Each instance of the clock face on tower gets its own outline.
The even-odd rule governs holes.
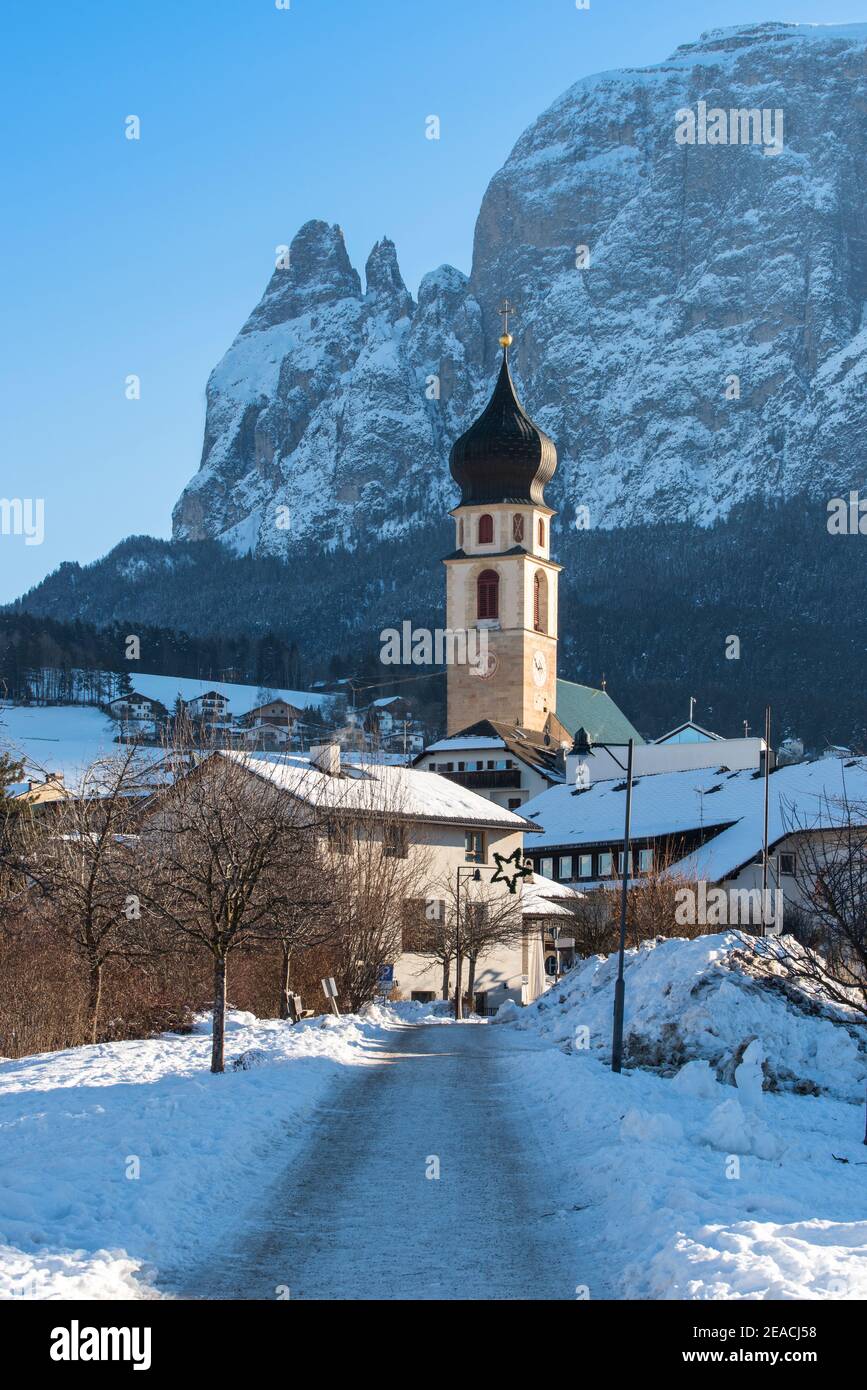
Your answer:
[[[490,679],[495,673],[499,664],[498,659],[494,652],[488,650],[484,655],[480,655],[479,662],[470,665],[470,669],[471,673],[482,679]]]
[[[548,670],[546,657],[542,651],[537,650],[533,653],[532,660],[532,674],[534,682],[538,687],[542,687],[546,683]]]

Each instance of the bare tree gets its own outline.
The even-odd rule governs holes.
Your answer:
[[[372,779],[366,790],[357,788],[351,806],[343,807],[333,821],[328,848],[329,875],[335,900],[334,915],[337,928],[334,949],[334,971],[341,997],[354,1012],[375,998],[382,969],[401,954],[403,933],[407,923],[407,905],[430,898],[429,885],[431,855],[418,828],[402,810],[399,790],[395,781]]]
[[[304,896],[320,817],[305,801],[302,786],[287,790],[266,776],[267,764],[253,756],[215,752],[204,758],[156,800],[143,830],[148,904],[158,921],[175,937],[200,945],[211,954],[213,969],[213,1025],[211,1071],[223,1071],[228,958],[243,946],[276,939],[289,944],[293,925],[301,934]]]
[[[839,798],[826,798],[816,819],[811,824],[788,808],[785,818],[789,834],[796,837],[794,882],[798,893],[784,905],[784,920],[791,924],[790,932],[776,944],[775,956],[784,962],[792,975],[815,986],[834,1001],[857,1009],[867,1019],[867,806],[852,802],[844,792]]]
[[[478,878],[451,875],[436,880],[431,886],[428,905],[436,907],[436,912],[419,919],[411,947],[417,954],[441,961],[443,968],[443,998],[448,1000],[451,963],[455,964],[455,1019],[463,1018],[463,964],[467,962],[467,997],[472,1008],[477,967],[480,961],[494,950],[524,940],[520,893],[510,894],[506,888],[499,892],[481,868]]]
[[[22,811],[16,818],[15,833],[4,854],[32,894],[38,894],[45,904],[53,930],[72,946],[88,975],[87,1029],[90,1042],[98,1039],[104,966],[110,958],[144,956],[150,948],[136,928],[137,908],[130,886],[136,827],[142,794],[150,774],[134,747],[128,747],[116,756],[97,760],[85,771],[76,790],[49,805]]]

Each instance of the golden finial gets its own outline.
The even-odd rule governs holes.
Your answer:
[[[513,339],[508,330],[508,320],[510,314],[515,314],[517,310],[506,297],[497,311],[503,319],[503,332],[499,339],[499,344],[504,350],[511,346]]]

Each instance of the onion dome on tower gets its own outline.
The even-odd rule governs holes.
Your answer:
[[[544,488],[554,474],[557,463],[556,447],[551,439],[530,420],[518,401],[509,368],[508,350],[513,340],[508,331],[508,314],[513,311],[507,303],[500,311],[505,319],[504,332],[499,340],[503,353],[499,375],[488,406],[470,428],[455,441],[450,454],[450,472],[461,490],[461,505],[504,503],[523,503],[545,506]]]

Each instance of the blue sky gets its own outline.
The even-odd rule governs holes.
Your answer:
[[[293,0],[286,11],[270,0],[89,0],[79,7],[64,0],[4,0],[0,96],[6,213],[0,226],[4,329],[0,339],[1,497],[45,498],[45,540],[38,546],[0,534],[0,602],[17,596],[65,559],[94,560],[129,533],[169,534],[171,507],[200,460],[205,380],[263,291],[275,252],[311,216],[341,223],[358,270],[378,236],[394,238],[405,280],[414,293],[421,275],[445,261],[469,270],[474,221],[485,186],[524,128],[573,80],[601,69],[655,62],[708,28],[764,19],[851,22],[867,19],[867,2],[804,3],[596,0],[583,12],[570,0]],[[126,401],[123,382],[131,372],[142,378],[141,400]],[[141,141],[124,139],[124,120],[130,113],[141,117]],[[441,140],[424,139],[425,116],[441,116]]]

